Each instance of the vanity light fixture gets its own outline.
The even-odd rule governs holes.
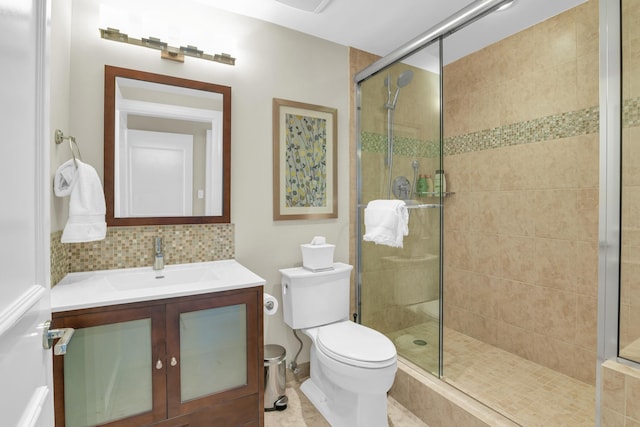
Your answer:
[[[137,39],[129,36],[125,33],[121,32],[117,29],[112,28],[100,29],[101,38],[105,39],[149,48],[161,51],[161,58],[180,62],[184,62],[184,57],[188,56],[213,61],[228,65],[235,65],[236,58],[227,53],[223,53],[211,55],[206,53],[194,46],[189,45],[178,47],[171,46],[157,38],[153,37]]]

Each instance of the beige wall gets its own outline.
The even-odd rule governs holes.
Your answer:
[[[445,317],[447,326],[586,382],[595,382],[596,350],[598,231],[598,148],[597,119],[598,91],[598,2],[593,0],[447,66],[444,72],[445,166],[449,190],[457,193],[445,202]]]
[[[58,64],[52,77],[52,129],[59,128],[77,138],[84,160],[96,168],[102,177],[103,103],[103,72],[105,64],[232,86],[232,175],[231,220],[235,227],[235,258],[268,281],[265,290],[281,300],[279,269],[301,264],[300,244],[309,242],[314,235],[325,235],[329,242],[336,244],[335,261],[348,262],[349,157],[348,48],[257,20],[212,10],[196,3],[179,2],[180,13],[173,17],[175,24],[200,28],[210,39],[231,38],[238,49],[230,53],[238,59],[234,67],[188,57],[183,64],[161,59],[158,51],[102,40],[99,36],[99,0],[57,1],[53,3],[53,31],[60,35],[61,43],[54,42],[52,60]],[[272,101],[273,97],[338,108],[338,219],[332,220],[274,222],[272,218]],[[285,345],[290,360],[298,349],[290,328],[284,325],[281,310],[277,315],[265,318],[265,342]],[[52,197],[52,232],[62,229],[66,221],[68,201]],[[51,173],[69,157],[68,146],[51,148]],[[168,6],[169,2],[148,1],[157,11]],[[309,359],[307,345],[299,360],[303,362]],[[103,0],[102,3],[116,4],[116,0]],[[134,35],[135,29],[120,29]],[[69,22],[58,19],[70,15]],[[193,44],[198,45],[198,40],[188,40]]]

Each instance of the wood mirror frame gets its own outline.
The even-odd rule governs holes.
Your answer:
[[[231,154],[231,87],[135,70],[105,65],[104,119],[104,181],[106,205],[106,221],[108,226],[164,225],[178,224],[230,223],[230,182]],[[117,77],[119,77],[218,93],[223,95],[222,162],[223,166],[222,179],[222,215],[216,216],[172,216],[150,217],[114,217],[115,187],[115,118],[116,98],[115,94]]]

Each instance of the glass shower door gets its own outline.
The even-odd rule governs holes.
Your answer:
[[[442,195],[434,187],[436,171],[441,169],[441,117],[440,48],[439,43],[434,43],[403,61],[379,72],[360,83],[358,101],[359,145],[358,184],[359,246],[359,310],[361,323],[383,333],[393,341],[400,356],[436,375],[440,374],[441,331],[440,312]],[[369,202],[378,199],[404,199],[409,211],[408,235],[403,238],[402,249],[363,241],[364,229],[364,209]]]

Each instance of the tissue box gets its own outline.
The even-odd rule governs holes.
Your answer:
[[[303,263],[303,267],[312,271],[319,271],[331,269],[333,268],[333,260],[335,245],[331,244],[311,245],[313,244],[302,244],[301,246]]]

